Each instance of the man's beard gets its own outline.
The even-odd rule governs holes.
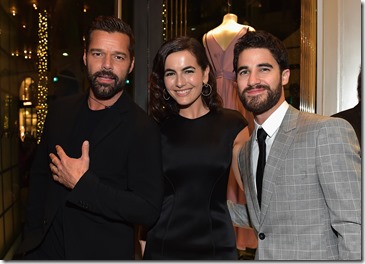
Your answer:
[[[124,85],[125,87],[126,79],[124,78],[119,80],[118,76],[114,74],[114,73],[110,71],[103,70],[101,71],[96,72],[93,74],[88,73],[88,78],[91,85],[91,88],[95,97],[100,100],[107,100],[111,98],[117,94],[118,92],[123,91]],[[114,83],[112,84],[107,84],[98,82],[97,79],[99,77],[106,77],[114,79]]]
[[[259,84],[254,86],[250,86],[244,90],[240,94],[239,92],[239,97],[244,107],[255,115],[259,115],[267,111],[277,104],[282,94],[282,83],[280,80],[280,82],[276,88],[276,89],[272,90],[271,91],[270,86],[264,85]],[[265,99],[265,95],[259,95],[252,97],[245,97],[245,94],[255,88],[261,88],[266,90],[267,92],[267,96]]]

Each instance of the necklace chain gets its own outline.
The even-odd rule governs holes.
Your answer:
[[[96,99],[91,96],[89,96],[89,98],[96,102],[105,107],[105,109],[111,108],[111,106],[108,106],[100,102],[100,101]]]

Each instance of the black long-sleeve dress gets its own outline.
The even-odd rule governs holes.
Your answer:
[[[217,112],[211,112],[197,119],[189,119],[179,116],[175,116],[167,120],[161,125],[162,137],[162,150],[165,190],[162,211],[159,219],[155,226],[147,233],[146,246],[144,259],[169,259],[173,260],[194,259],[198,260],[206,259],[229,260],[237,259],[236,240],[232,223],[226,204],[226,191],[232,156],[233,142],[237,135],[247,124],[243,116],[235,110],[223,109]]]

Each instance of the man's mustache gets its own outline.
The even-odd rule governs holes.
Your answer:
[[[110,71],[105,71],[106,70],[102,71],[99,71],[93,74],[93,78],[96,79],[98,77],[106,77],[117,80],[118,78],[115,74]]]
[[[270,87],[267,85],[260,84],[256,84],[254,85],[249,85],[244,89],[244,93],[248,92],[255,89],[261,89],[270,90]]]

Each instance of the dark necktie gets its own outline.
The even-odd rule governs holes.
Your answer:
[[[263,128],[259,128],[257,132],[257,137],[259,148],[259,154],[257,166],[256,176],[257,194],[259,206],[261,207],[261,195],[262,189],[263,175],[266,162],[266,147],[265,140],[267,136],[267,134]]]

